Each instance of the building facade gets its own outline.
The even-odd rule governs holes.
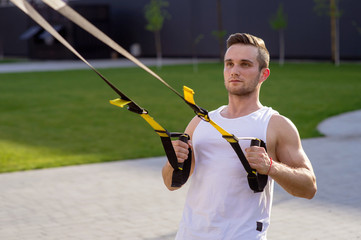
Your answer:
[[[319,16],[314,9],[315,4],[313,0],[298,1],[294,0],[257,0],[251,1],[229,0],[221,0],[221,15],[222,29],[228,34],[236,32],[248,32],[264,39],[270,51],[272,58],[277,58],[279,53],[279,33],[270,27],[270,18],[276,14],[279,4],[282,4],[287,18],[287,27],[284,32],[286,59],[330,59],[331,55],[330,26],[329,16]],[[161,35],[163,57],[218,57],[220,53],[219,43],[213,32],[219,29],[219,14],[216,0],[168,0],[169,4],[167,10],[171,17],[165,21]],[[144,7],[150,0],[127,1],[123,0],[82,0],[74,1],[68,0],[70,5],[106,33],[127,50],[136,44],[141,48],[141,57],[155,57],[154,34],[145,29]],[[4,1],[0,6],[0,42],[5,56],[13,56],[40,59],[54,59],[75,58],[71,54],[66,52],[63,47],[42,30],[20,10]],[[37,8],[81,54],[89,58],[103,58],[114,57],[113,51],[81,29],[71,23],[48,7],[42,5],[40,1],[33,1]],[[340,58],[346,60],[361,60],[361,35],[360,31],[361,19],[359,12],[361,8],[361,0],[340,0],[339,4],[342,14],[338,22],[339,26]]]

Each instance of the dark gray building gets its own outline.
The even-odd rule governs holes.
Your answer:
[[[288,26],[285,30],[286,59],[330,59],[331,54],[330,31],[330,21],[328,16],[318,16],[314,10],[314,0],[299,1],[295,0],[255,0],[251,1],[231,0],[221,0],[223,29],[229,34],[236,32],[248,32],[264,39],[273,58],[278,58],[278,33],[270,27],[270,17],[275,14],[281,2],[287,15]],[[167,9],[171,16],[165,23],[161,33],[163,50],[163,57],[191,57],[195,50],[199,57],[219,57],[219,45],[212,32],[218,29],[217,12],[217,0],[168,0],[169,5]],[[128,50],[132,44],[137,43],[141,46],[143,57],[155,57],[155,51],[153,34],[145,29],[144,7],[150,0],[127,1],[123,0],[77,0],[68,3],[122,46]],[[40,29],[36,30],[35,24],[23,13],[14,6],[0,6],[0,33],[3,50],[6,56],[22,56],[32,58],[74,58],[58,43],[47,40],[49,36]],[[342,11],[342,15],[339,20],[340,38],[340,59],[361,60],[361,34],[357,27],[361,28],[361,18],[359,12],[361,8],[361,0],[340,0],[339,7]],[[46,6],[38,5],[37,7],[48,20],[65,36],[68,41],[86,57],[91,58],[106,58],[111,56],[112,50],[50,9]],[[201,34],[205,37],[194,47],[194,41]]]

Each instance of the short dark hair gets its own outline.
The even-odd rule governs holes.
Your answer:
[[[250,45],[254,46],[258,48],[258,55],[257,59],[259,63],[260,67],[259,69],[268,68],[269,66],[270,56],[269,52],[266,47],[264,42],[263,39],[257,37],[247,33],[237,33],[230,35],[228,39],[227,40],[227,49],[234,44],[239,44]]]

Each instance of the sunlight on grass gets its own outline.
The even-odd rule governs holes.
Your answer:
[[[164,155],[159,137],[140,116],[109,104],[109,100],[119,97],[90,70],[74,70],[69,71],[0,74],[0,172],[24,170],[88,163],[138,158]],[[343,64],[337,68],[327,63],[288,63],[283,66],[271,65],[271,77],[263,84],[260,97],[263,105],[270,106],[292,120],[298,128],[302,138],[320,136],[316,128],[321,121],[331,116],[361,108],[361,64]],[[100,69],[100,71],[129,97],[147,110],[154,119],[169,131],[180,132],[184,130],[194,113],[183,101],[153,77],[137,68]],[[227,94],[223,82],[223,65],[219,63],[199,64],[199,71],[194,73],[191,65],[165,66],[157,73],[182,94],[183,84],[196,91],[195,100],[198,105],[210,111],[228,103]]]
[[[15,142],[1,140],[0,143],[1,160],[0,163],[0,172],[7,172],[34,169],[63,166],[80,164],[87,163],[93,163],[98,162],[102,159],[102,155],[92,154],[86,154],[85,152],[81,154],[77,154],[69,153],[56,149],[43,146],[35,146],[28,144],[22,144]]]

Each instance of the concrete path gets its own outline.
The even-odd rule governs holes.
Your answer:
[[[9,63],[0,64],[0,73],[26,72],[49,71],[69,70],[74,69],[90,69],[86,64],[79,60],[48,60],[46,61],[33,61],[29,62]],[[125,58],[121,58],[119,59],[105,59],[89,60],[89,63],[93,65],[96,68],[105,68],[128,67],[132,67],[137,65]],[[162,65],[168,65],[187,64],[192,63],[193,59],[171,58],[163,58],[162,61]],[[156,66],[156,59],[148,58],[142,58],[138,59],[146,66]],[[217,62],[217,59],[199,59],[198,62]]]
[[[12,173],[0,174],[0,240],[53,240],[57,239],[76,240],[90,240],[94,239],[109,240],[169,240],[174,238],[181,215],[187,189],[187,186],[180,190],[173,192],[167,191],[163,185],[160,170],[166,160],[163,156],[155,158],[124,161]],[[361,239],[361,192],[359,183],[361,178],[360,156],[361,136],[361,111],[356,111],[331,118],[320,124],[319,129],[327,137],[302,140],[305,150],[313,164],[318,183],[318,193],[313,200],[295,198],[289,195],[276,184],[274,204],[272,212],[272,221],[268,236],[269,240],[322,240]]]

